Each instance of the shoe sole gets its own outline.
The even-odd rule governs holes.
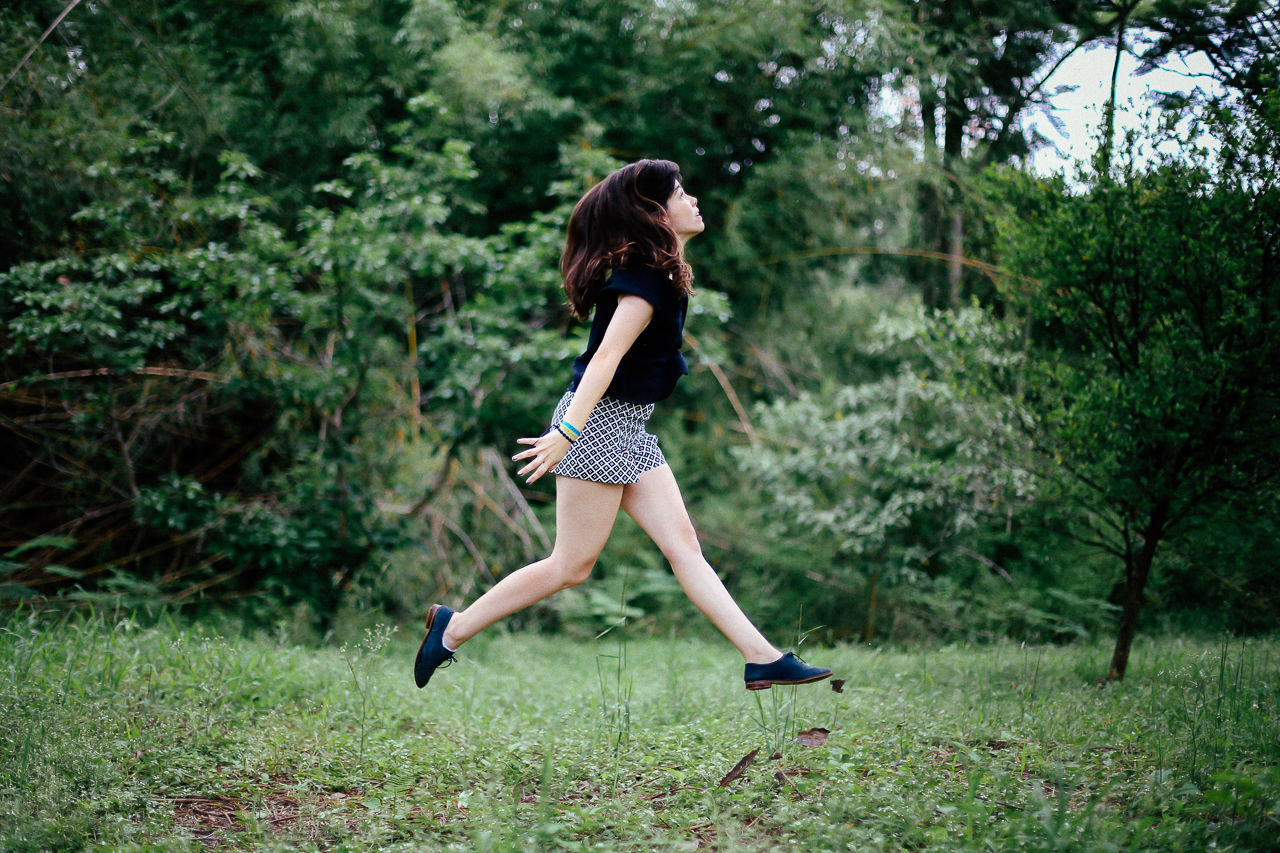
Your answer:
[[[769,689],[775,685],[783,686],[804,684],[816,682],[830,677],[833,673],[831,671],[805,679],[788,681],[772,680],[761,680],[746,682],[746,690],[762,690]]]

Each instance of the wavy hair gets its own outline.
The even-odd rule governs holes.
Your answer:
[[[565,249],[561,259],[560,268],[569,302],[574,315],[582,319],[587,318],[610,271],[639,263],[653,266],[671,274],[674,287],[682,294],[692,293],[693,272],[684,258],[680,240],[667,221],[665,206],[680,179],[679,167],[671,161],[645,159],[623,166],[591,188],[576,204],[569,219]]]

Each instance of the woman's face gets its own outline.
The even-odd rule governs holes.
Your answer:
[[[682,243],[686,241],[691,237],[702,232],[705,228],[702,218],[697,209],[697,198],[686,193],[681,185],[677,182],[674,190],[665,205],[668,222]]]

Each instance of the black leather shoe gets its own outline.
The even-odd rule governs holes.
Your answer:
[[[825,679],[833,674],[830,669],[808,665],[793,653],[789,652],[772,663],[762,664],[746,663],[744,673],[745,685],[748,690],[757,690],[768,689],[775,684],[786,685],[809,683]]]
[[[418,651],[414,668],[415,681],[418,688],[424,688],[437,668],[455,660],[454,653],[444,647],[443,634],[454,612],[446,606],[433,604],[429,609],[426,619],[426,635]]]

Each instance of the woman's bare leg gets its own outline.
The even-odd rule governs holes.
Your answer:
[[[456,649],[477,633],[502,618],[559,591],[583,582],[589,575],[611,532],[623,494],[623,486],[585,481],[557,476],[556,481],[556,540],[550,556],[515,571],[503,578],[465,609],[454,614],[444,632],[443,641],[448,648]]]
[[[651,537],[671,564],[675,576],[690,599],[743,655],[747,663],[770,663],[782,655],[747,618],[704,557],[677,483],[669,466],[663,465],[642,475],[638,482],[624,486],[621,506]]]

